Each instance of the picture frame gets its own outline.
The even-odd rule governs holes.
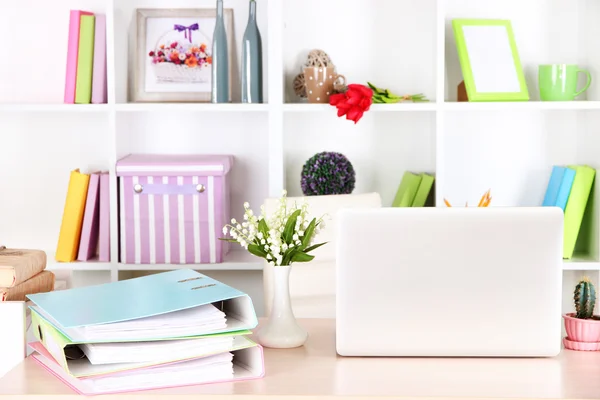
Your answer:
[[[452,25],[455,38],[458,56],[463,75],[468,101],[475,102],[498,101],[528,101],[530,97],[523,69],[521,63],[511,22],[510,20],[478,19],[453,19]]]
[[[134,68],[132,102],[211,102],[212,38],[217,16],[216,8],[174,9],[145,8],[136,10],[135,66]],[[233,9],[228,8],[224,10],[225,29],[227,33],[229,64],[229,100],[231,103],[232,92],[231,85],[233,74],[232,62],[233,58]]]

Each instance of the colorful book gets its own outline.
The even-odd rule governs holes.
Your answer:
[[[575,171],[575,177],[564,213],[564,231],[563,254],[563,259],[568,259],[572,258],[590,194],[595,178],[596,170],[588,166],[568,166]]]
[[[432,175],[425,173],[421,173],[421,180],[411,207],[425,207],[427,200],[432,188],[434,182],[434,178]]]
[[[99,196],[99,230],[98,253],[98,260],[102,262],[110,262],[110,203],[109,188],[110,182],[108,173],[103,173],[100,175]]]
[[[59,262],[72,262],[77,258],[79,245],[81,236],[82,223],[84,214],[90,175],[81,173],[79,169],[71,171],[67,194],[64,209],[55,258]]]
[[[95,14],[95,21],[94,47],[93,66],[92,91],[92,103],[97,104],[107,103],[107,65],[106,42],[106,16]]]
[[[411,207],[416,195],[423,176],[415,174],[408,171],[404,173],[400,186],[397,191],[396,195],[392,204],[392,207]]]
[[[95,15],[82,15],[80,24],[79,45],[77,67],[75,95],[75,103],[80,104],[87,104],[91,103],[94,55]]]
[[[564,212],[568,199],[575,176],[575,171],[567,167],[558,166],[554,166],[550,178],[542,205],[551,207],[556,206],[560,207]]]
[[[64,102],[70,104],[75,103],[75,99],[77,76],[79,49],[80,23],[82,15],[94,15],[90,12],[78,10],[71,10],[70,13],[69,32],[67,52],[66,77],[65,82]]]
[[[86,198],[86,202],[83,221],[77,260],[80,261],[85,261],[89,260],[95,256],[97,250],[99,230],[99,182],[100,174],[98,173],[91,174]]]

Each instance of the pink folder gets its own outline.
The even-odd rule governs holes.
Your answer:
[[[110,215],[109,211],[110,207],[109,185],[110,183],[109,178],[109,174],[105,172],[100,175],[99,196],[99,247],[98,251],[99,255],[98,260],[102,262],[110,262]]]
[[[107,102],[107,90],[106,43],[106,16],[97,14],[95,19],[94,56],[92,86],[92,103],[97,104],[102,104]]]
[[[67,373],[45,348],[40,342],[33,342],[28,344],[35,352],[30,356],[49,372],[77,393],[77,394],[89,396],[105,394],[115,394],[120,393],[162,389],[166,389],[174,386],[135,389],[119,391],[98,391],[93,389],[86,381],[86,379],[78,379]],[[193,386],[259,379],[265,376],[264,355],[264,351],[261,345],[239,350],[231,351],[234,355],[234,371],[233,378],[225,380],[200,383],[187,386]],[[159,368],[154,366],[150,368]],[[114,376],[118,374],[111,374]]]
[[[90,175],[87,195],[79,247],[77,261],[88,261],[96,255],[98,241],[99,217],[99,201],[98,194],[100,174],[98,173],[94,173]]]
[[[91,12],[78,10],[71,10],[70,15],[69,32],[67,54],[66,74],[64,98],[64,103],[73,104],[75,103],[76,82],[78,58],[80,23],[80,19],[82,15],[94,15]]]

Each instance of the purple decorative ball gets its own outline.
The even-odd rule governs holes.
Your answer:
[[[345,194],[350,194],[354,190],[355,184],[355,172],[351,163],[343,154],[335,152],[321,152],[308,159],[303,167],[301,177],[301,187],[305,196],[320,195]]]

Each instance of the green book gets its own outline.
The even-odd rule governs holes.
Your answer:
[[[93,68],[95,29],[95,16],[91,15],[82,15],[80,21],[79,43],[78,52],[78,59],[76,81],[75,103],[80,104],[91,104]]]
[[[407,171],[404,174],[400,185],[397,192],[394,200],[391,207],[411,207],[417,193],[420,183],[422,179],[422,176]]]
[[[419,185],[418,189],[412,204],[412,207],[424,207],[434,182],[434,177],[426,173],[421,173],[421,181]]]
[[[568,259],[572,258],[590,194],[595,178],[596,170],[588,166],[568,166],[576,171],[575,177],[567,203],[564,214],[564,231],[563,254],[563,259]]]

